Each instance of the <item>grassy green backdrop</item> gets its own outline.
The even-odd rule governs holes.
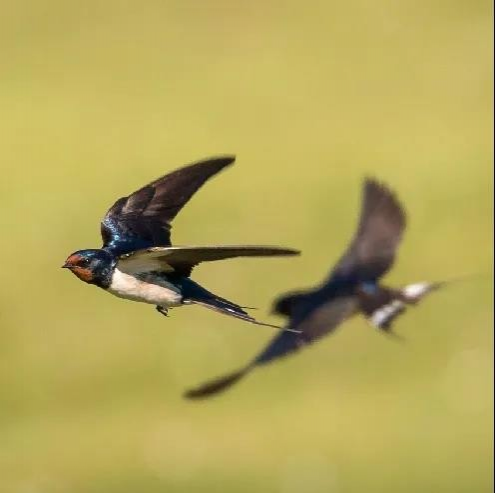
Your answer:
[[[492,487],[492,262],[492,125],[491,2],[483,1],[322,2],[232,1],[26,1],[0,3],[0,134],[2,262],[0,290],[0,489],[1,493],[254,492],[275,493],[378,492],[489,492]],[[341,252],[355,226],[362,178],[371,173],[395,187],[410,213],[409,229],[390,283],[481,274],[477,278],[451,285],[400,320],[396,329],[408,339],[402,346],[376,333],[358,317],[333,336],[295,358],[257,372],[231,392],[213,401],[194,403],[181,400],[182,390],[245,362],[273,335],[270,329],[255,327],[197,308],[177,309],[167,321],[150,307],[120,300],[82,283],[58,266],[75,249],[99,246],[99,220],[115,199],[179,165],[216,153],[237,153],[237,165],[208,184],[175,221],[174,238],[178,244],[269,243],[300,247],[305,254],[299,259],[248,259],[200,266],[194,277],[210,289],[243,304],[260,307],[259,318],[276,322],[268,313],[271,298],[287,289],[309,285],[322,278]]]

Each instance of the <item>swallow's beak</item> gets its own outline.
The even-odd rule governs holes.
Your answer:
[[[60,267],[62,268],[68,268],[70,269],[72,267],[69,263],[65,262],[67,263],[63,263],[65,264]]]

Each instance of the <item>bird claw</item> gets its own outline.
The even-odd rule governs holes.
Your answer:
[[[156,309],[158,312],[166,317],[168,317],[168,309],[160,306],[156,306]]]

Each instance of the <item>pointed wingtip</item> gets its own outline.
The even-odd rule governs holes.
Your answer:
[[[204,168],[211,170],[210,174],[215,174],[219,172],[226,167],[234,163],[236,159],[236,156],[232,154],[219,154],[221,155],[212,156],[208,157],[198,160],[186,165],[182,168],[180,168],[176,171],[183,171],[184,169],[199,168],[197,169]]]
[[[260,245],[259,249],[264,249],[267,256],[298,256],[302,254],[301,250],[293,248],[288,247],[274,246],[276,247],[268,246],[265,247]]]
[[[395,192],[388,183],[375,177],[376,176],[366,175],[363,181],[363,188],[370,192],[374,192],[378,194],[392,198],[394,201],[399,202]]]
[[[363,183],[363,207],[373,210],[378,208],[382,214],[386,214],[391,220],[395,220],[404,227],[407,220],[407,215],[404,207],[395,190],[389,186],[386,182],[378,179],[372,176],[365,176]]]
[[[281,248],[280,252],[280,255],[287,256],[300,256],[302,252],[301,251],[301,250],[289,248]]]
[[[227,166],[235,162],[236,158],[236,155],[232,154],[220,154],[222,155],[213,156],[209,158],[203,160],[201,161],[208,162],[215,162],[219,164],[220,165]]]
[[[230,374],[210,381],[193,389],[184,392],[183,397],[189,400],[200,400],[214,395],[223,392],[238,381],[252,368],[249,366]]]

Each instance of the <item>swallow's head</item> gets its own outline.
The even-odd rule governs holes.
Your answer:
[[[275,300],[272,306],[272,313],[290,317],[293,315],[294,311],[308,296],[308,292],[302,291],[294,291],[281,296]]]
[[[78,278],[87,283],[94,284],[103,287],[108,287],[111,281],[111,278],[115,264],[115,260],[113,256],[105,250],[99,249],[87,249],[74,252],[67,259],[62,267],[68,269],[75,274]]]

